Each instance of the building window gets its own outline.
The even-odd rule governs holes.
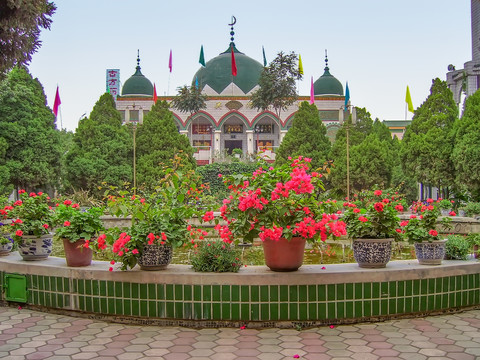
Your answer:
[[[193,124],[192,127],[192,133],[195,134],[210,134],[212,129],[211,125],[207,124]]]
[[[125,112],[126,111],[122,110],[120,112],[122,122],[125,122]]]
[[[274,132],[274,128],[272,124],[258,124],[260,125],[256,125],[254,128],[255,133],[266,133],[273,134]]]
[[[130,119],[128,120],[133,121],[139,121],[139,110],[130,110],[129,113]]]

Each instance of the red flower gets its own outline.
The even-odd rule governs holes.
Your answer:
[[[63,225],[66,227],[70,226],[72,224],[68,221],[65,221]]]
[[[213,211],[207,211],[203,217],[202,216],[203,221],[208,222],[212,221],[214,219],[214,215]]]
[[[73,203],[72,208],[79,208],[79,204],[77,203],[75,204],[74,205]]]
[[[375,190],[374,193],[375,196],[381,196],[382,194],[382,190]]]
[[[24,222],[20,219],[17,219],[13,222],[17,224],[21,224]]]
[[[436,235],[437,237],[438,233],[437,231],[432,229],[432,230],[429,231],[429,233],[430,235],[435,237]]]
[[[64,205],[68,206],[72,204],[72,201],[70,200],[65,200],[64,203]]]
[[[167,239],[167,237],[165,233],[163,232],[162,231],[161,236],[162,240],[166,241]]]
[[[362,216],[361,216],[357,219],[359,219],[359,221],[363,222],[367,222],[368,220],[366,217]]]
[[[378,212],[382,212],[384,209],[384,204],[380,202],[378,202],[374,204],[374,209]]]
[[[432,203],[435,201],[433,199],[429,198],[425,201],[427,201],[427,203]]]
[[[47,224],[43,224],[42,227],[45,227],[43,228],[48,229],[49,227],[49,225]]]
[[[452,211],[448,213],[450,214],[448,215],[452,216],[456,216],[457,214],[453,211]]]
[[[395,206],[395,209],[400,212],[404,210],[403,206],[400,204],[399,204]]]
[[[362,211],[358,208],[354,208],[353,211],[355,213],[359,213]]]
[[[139,253],[138,249],[133,249],[132,252],[132,254],[138,254]]]
[[[31,197],[35,197],[38,195],[34,192],[32,192],[28,195]]]
[[[17,230],[15,233],[15,235],[20,237],[23,236],[23,231],[21,230]]]
[[[24,189],[21,189],[17,192],[20,194],[22,194],[26,192]]]

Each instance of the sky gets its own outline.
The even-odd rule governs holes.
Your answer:
[[[42,45],[31,61],[29,70],[43,85],[49,106],[53,107],[57,84],[59,88],[61,104],[57,126],[74,131],[81,116],[88,116],[96,102],[105,91],[106,69],[120,69],[120,79],[123,84],[135,72],[137,49],[140,49],[141,71],[156,86],[158,95],[175,95],[178,87],[191,84],[194,74],[201,66],[198,61],[202,44],[207,61],[225,51],[230,43],[230,23],[233,15],[237,20],[235,27],[235,42],[237,49],[263,64],[262,45],[269,63],[281,51],[301,54],[305,78],[299,82],[299,95],[310,96],[310,77],[316,80],[324,73],[326,49],[328,53],[330,73],[344,85],[348,82],[351,104],[368,110],[374,119],[387,120],[405,120],[405,87],[409,86],[414,108],[420,106],[428,96],[433,78],[446,79],[447,65],[452,64],[458,69],[472,59],[471,40],[470,0],[410,0],[396,1],[374,0],[296,0],[231,1],[217,0],[139,0],[135,1],[117,0],[53,0],[57,7],[50,30],[42,30],[41,37]],[[171,74],[168,67],[170,49],[172,51],[173,69]]]

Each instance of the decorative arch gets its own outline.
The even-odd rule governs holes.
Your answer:
[[[175,113],[172,112],[175,123],[177,126],[179,130],[186,130],[186,126],[187,127],[183,122],[180,116],[179,116]]]
[[[296,112],[295,112],[291,114],[285,119],[285,121],[283,125],[283,129],[287,129],[287,128],[292,125],[291,124],[295,116]]]
[[[190,124],[198,118],[201,117],[206,118],[211,124],[211,125],[215,127],[216,125],[215,119],[213,117],[210,113],[204,111],[200,111],[188,117],[186,121],[185,127],[187,128]]]
[[[233,110],[224,115],[220,118],[218,124],[218,128],[222,128],[220,127],[228,120],[232,117],[235,116],[239,117],[244,123],[246,125],[246,129],[250,127],[248,118],[244,115],[238,111],[234,110]]]
[[[269,111],[265,111],[256,115],[252,120],[251,126],[250,129],[253,129],[256,124],[265,117],[269,117],[271,119],[276,123],[276,125],[280,127],[281,122],[280,120],[273,112]]]

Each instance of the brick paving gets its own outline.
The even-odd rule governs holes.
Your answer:
[[[394,320],[383,322],[321,327],[301,330],[289,329],[262,329],[218,328],[192,329],[180,327],[167,327],[127,325],[39,312],[21,308],[0,307],[0,358],[12,360],[35,360],[45,359],[60,360],[81,359],[124,360],[147,359],[174,360],[272,360],[295,359],[317,360],[328,359],[383,360],[404,359],[408,360],[441,359],[471,360],[480,359],[480,310],[472,310],[461,313],[422,318]]]

